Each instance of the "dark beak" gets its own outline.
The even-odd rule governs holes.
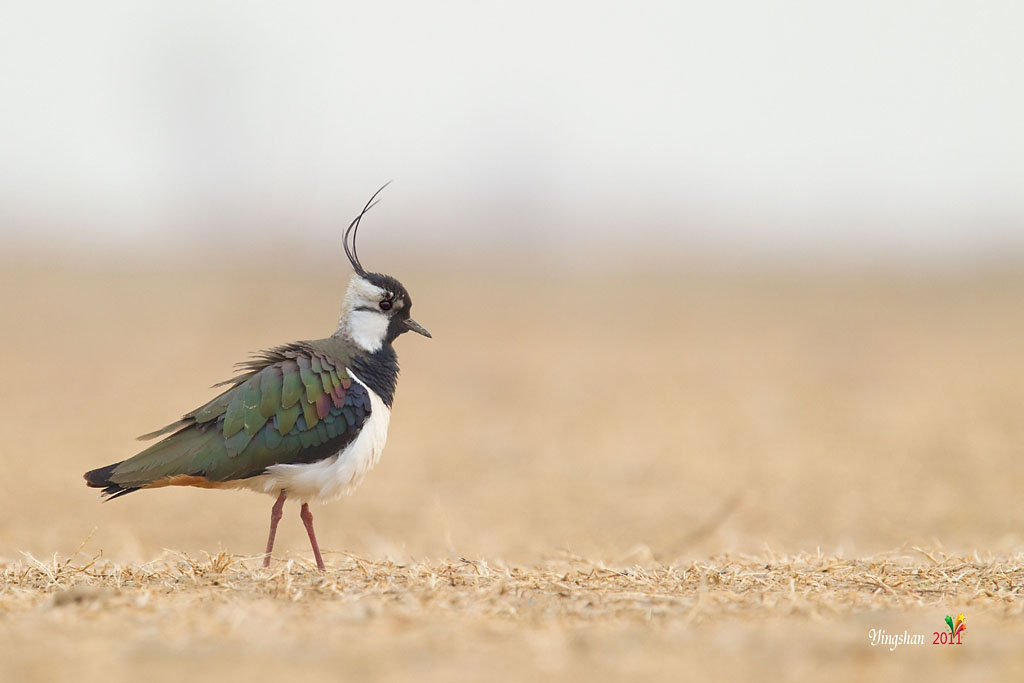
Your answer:
[[[409,330],[413,331],[424,336],[428,338],[433,338],[429,331],[413,319],[409,318],[405,320],[405,324]]]

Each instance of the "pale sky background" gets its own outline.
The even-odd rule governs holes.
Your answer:
[[[490,248],[527,244],[671,244],[767,252],[813,250],[955,255],[1024,251],[1024,4],[1017,2],[862,1],[856,2],[438,2],[9,2],[0,12],[0,224],[4,242],[35,241],[160,248],[196,242],[228,248],[265,247],[301,240],[334,248],[337,231],[380,184],[395,179],[375,217],[373,241],[400,234],[409,244]]]

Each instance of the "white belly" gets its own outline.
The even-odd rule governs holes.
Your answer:
[[[386,441],[390,415],[390,411],[380,398],[348,369],[349,376],[367,390],[371,405],[371,413],[356,438],[337,454],[311,464],[281,464],[267,467],[268,473],[237,482],[246,488],[276,496],[284,489],[289,497],[308,502],[324,503],[332,501],[344,494],[351,493],[367,474],[379,461]]]

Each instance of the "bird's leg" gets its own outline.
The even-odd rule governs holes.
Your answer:
[[[325,571],[325,567],[315,535],[313,524],[313,516],[309,510],[308,503],[302,503],[300,516],[306,528],[315,557],[319,571]]]
[[[271,555],[275,540],[278,523],[282,517],[283,513],[283,507],[286,497],[286,493],[282,490],[276,502],[272,508],[270,528],[263,565],[264,569],[269,567],[271,559]]]

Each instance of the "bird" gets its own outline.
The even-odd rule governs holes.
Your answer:
[[[342,234],[344,252],[354,272],[345,291],[338,328],[327,338],[284,344],[253,354],[248,361],[237,364],[237,375],[213,387],[227,387],[219,395],[168,425],[138,438],[142,440],[161,439],[132,457],[85,473],[86,486],[102,489],[101,497],[109,501],[139,490],[171,486],[190,486],[215,489],[247,489],[275,496],[263,566],[269,567],[278,525],[287,497],[301,502],[301,515],[319,571],[326,571],[309,511],[310,502],[327,503],[353,490],[379,461],[386,440],[399,370],[394,341],[410,330],[431,339],[430,332],[411,317],[412,300],[407,289],[394,277],[364,269],[355,246],[361,220],[377,202],[381,186]]]

